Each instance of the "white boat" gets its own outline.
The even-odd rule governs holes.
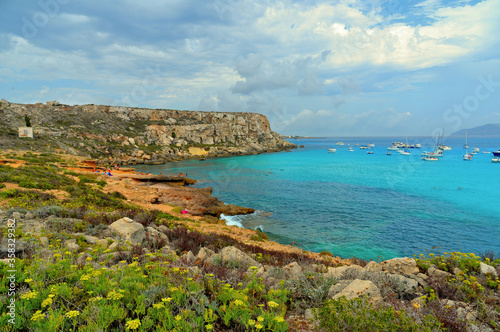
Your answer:
[[[466,149],[466,153],[467,154],[463,155],[463,159],[464,161],[468,161],[472,160],[473,156],[473,155],[467,152],[467,147]],[[466,132],[466,142],[464,146],[465,147],[467,146],[468,148],[467,135],[467,130]]]
[[[480,149],[478,148],[473,148],[473,151],[471,152],[476,153],[480,152]]]
[[[350,147],[349,148],[349,152],[353,152],[354,150],[354,148]]]
[[[337,145],[341,146],[345,144],[342,142],[337,142],[336,145]]]
[[[328,149],[328,153],[335,153],[336,151],[337,150],[333,148],[329,148],[331,149]]]
[[[415,145],[416,148],[421,148],[421,144],[418,143],[416,144]]]
[[[375,147],[375,144],[371,143],[372,144],[368,144],[368,147]]]
[[[398,146],[394,145],[392,146],[387,148],[387,150],[396,151],[400,150],[399,149]]]
[[[410,155],[410,152],[406,150],[399,150],[399,153],[403,155]]]
[[[483,154],[488,154],[491,152],[487,151],[482,151]]]
[[[422,156],[421,159],[425,161],[438,161],[439,159],[435,157],[427,155],[426,156]]]
[[[500,162],[500,158],[492,158],[492,162],[495,163],[499,163]]]
[[[358,148],[362,149],[369,149],[369,147],[365,145],[363,145]]]
[[[368,154],[372,154],[375,153],[371,150],[370,150],[366,153]]]
[[[449,146],[443,145],[442,145],[438,147],[440,148],[440,149],[444,151],[448,151],[453,149]]]

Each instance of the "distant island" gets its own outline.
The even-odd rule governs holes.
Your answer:
[[[467,129],[463,129],[450,134],[450,136],[463,137],[465,137],[467,130],[467,134],[469,137],[478,136],[484,137],[485,136],[496,137],[500,137],[500,123],[498,124],[488,124]]]

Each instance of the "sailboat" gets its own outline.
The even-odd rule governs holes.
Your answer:
[[[467,139],[467,129],[466,131],[466,142],[464,146],[465,150],[466,148],[466,153],[463,157],[463,160],[468,161],[472,160],[473,155],[468,153],[467,150],[468,146]]]
[[[403,155],[410,155],[410,152],[407,150],[408,146],[408,140],[406,136],[406,142],[404,152],[403,150],[399,150],[399,153]]]

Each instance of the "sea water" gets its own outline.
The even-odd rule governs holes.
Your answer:
[[[314,252],[327,251],[342,257],[356,257],[364,259],[387,259],[429,252],[461,251],[482,254],[489,250],[500,255],[500,163],[492,163],[492,151],[500,148],[500,139],[469,138],[469,153],[474,146],[491,153],[478,152],[471,161],[463,161],[464,139],[447,139],[445,144],[453,146],[439,161],[422,161],[420,154],[433,149],[433,140],[424,138],[408,140],[409,144],[418,143],[423,145],[421,149],[409,149],[410,155],[402,155],[395,151],[386,156],[387,147],[400,138],[330,138],[289,140],[305,147],[288,152],[210,159],[204,161],[190,160],[162,165],[139,165],[135,169],[145,172],[169,174],[187,173],[189,177],[198,179],[197,187],[213,187],[213,195],[227,203],[253,208],[258,211],[252,215],[225,217],[227,223],[253,229],[260,228],[273,240],[285,244],[293,244]],[[375,143],[371,154],[357,145],[365,145]],[[336,153],[328,153],[328,148],[337,148]],[[348,149],[349,145],[355,149],[351,153]],[[335,145],[340,140],[346,145]]]

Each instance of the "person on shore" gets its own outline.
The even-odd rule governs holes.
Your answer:
[[[185,175],[186,179],[188,176],[186,172]]]
[[[178,176],[180,177],[183,177],[183,174],[181,173],[180,172]]]

